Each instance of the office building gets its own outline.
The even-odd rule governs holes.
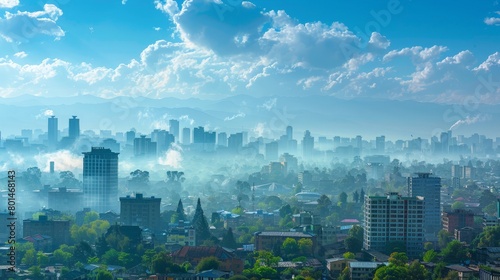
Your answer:
[[[169,119],[169,133],[173,135],[174,137],[174,139],[178,140],[179,138],[179,121],[175,119],[171,119],[170,121]]]
[[[416,173],[418,177],[409,177],[407,183],[409,196],[420,196],[424,197],[425,203],[425,228],[426,240],[430,241],[437,240],[437,233],[442,229],[441,220],[440,196],[441,186],[441,178],[437,177],[432,177],[430,173]]]
[[[422,252],[424,237],[424,231],[423,226],[425,222],[424,217],[424,201],[422,197],[403,197],[395,193],[389,193],[385,196],[366,196],[364,204],[364,238],[363,247],[367,250],[373,250],[388,253],[386,252],[387,244],[394,242],[401,242],[405,244],[407,251],[408,257],[418,257]]]
[[[142,135],[141,134],[140,138],[135,138],[134,141],[134,156],[137,157],[141,158],[154,157],[157,155],[157,143],[153,142],[151,138],[146,138],[146,136]]]
[[[266,160],[273,161],[277,160],[279,155],[278,148],[279,147],[278,142],[275,141],[265,144],[265,152]]]
[[[191,135],[190,128],[183,128],[182,133],[182,143],[183,145],[187,145],[191,144]]]
[[[146,228],[153,232],[158,232],[161,230],[160,223],[160,210],[161,198],[149,197],[144,197],[142,193],[137,193],[134,198],[129,196],[125,197],[120,197],[120,220],[124,225],[139,226],[143,228]]]
[[[115,212],[118,208],[118,153],[114,153],[110,149],[106,149],[101,147],[92,147],[91,152],[84,152],[83,167],[83,180],[84,206],[92,209],[98,212],[105,212],[109,210],[114,210]]]
[[[381,135],[383,136],[376,137],[376,145],[375,149],[377,153],[384,153],[385,151],[385,136]]]
[[[48,191],[48,206],[49,208],[63,212],[69,212],[73,214],[79,209],[83,208],[83,192],[79,189],[68,189],[65,187],[61,187],[59,188]]]
[[[313,156],[314,150],[314,137],[312,137],[310,131],[308,130],[306,130],[304,135],[302,143],[303,149],[303,157],[305,158],[309,158]]]
[[[54,149],[57,148],[58,138],[58,120],[55,116],[51,116],[48,120],[48,146],[50,149]]]
[[[225,132],[221,132],[218,134],[217,143],[218,146],[227,147],[228,143],[227,134]]]
[[[237,152],[241,150],[243,146],[243,134],[241,133],[234,133],[236,134],[231,134],[228,139],[228,149],[234,152]]]
[[[57,249],[60,245],[65,244],[70,244],[71,241],[70,236],[70,220],[48,220],[47,216],[43,215],[40,215],[38,220],[29,219],[27,220],[23,220],[23,237],[26,237],[38,235],[44,235],[48,236],[52,238],[52,246],[51,250]]]
[[[293,127],[291,126],[287,126],[286,129],[286,136],[287,140],[292,140],[293,138]]]
[[[451,212],[444,212],[442,218],[443,229],[447,231],[447,232],[451,234],[455,234],[455,229],[461,229],[465,227],[474,227],[474,214],[472,211],[463,209],[457,209]]]
[[[80,125],[79,120],[76,115],[71,117],[73,118],[69,119],[69,123],[68,136],[73,139],[75,139],[79,137],[80,135]]]

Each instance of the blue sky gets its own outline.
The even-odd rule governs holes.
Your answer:
[[[484,103],[500,103],[500,87],[496,81],[500,75],[500,6],[497,1],[408,1],[258,0],[254,1],[224,0],[127,0],[87,1],[65,0],[54,1],[0,0],[0,98],[28,94],[51,97],[90,94],[103,97],[125,96],[218,98],[238,94],[269,95],[332,95],[342,98],[383,98],[445,103],[459,103],[471,96]],[[484,86],[484,80],[490,81],[491,86]]]

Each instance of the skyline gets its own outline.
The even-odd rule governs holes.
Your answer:
[[[217,99],[242,94],[257,96],[293,96],[330,95],[344,99],[372,98],[455,104],[476,103],[500,103],[500,90],[494,77],[500,73],[500,54],[497,47],[500,39],[500,6],[495,1],[469,2],[462,5],[424,1],[388,1],[374,3],[318,1],[313,5],[304,1],[213,1],[203,0],[173,1],[116,1],[100,2],[56,1],[43,5],[39,2],[0,0],[0,97],[13,97],[27,94],[45,97],[62,97],[88,94],[108,98],[116,96],[133,96]]]

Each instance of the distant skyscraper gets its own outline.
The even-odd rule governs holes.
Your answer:
[[[236,134],[231,134],[228,139],[228,149],[234,152],[240,151],[243,146],[243,134],[241,133],[234,133]]]
[[[274,141],[269,143],[268,142],[265,146],[266,158],[266,160],[272,161],[276,161],[278,158],[278,146],[279,148],[278,142]]]
[[[286,132],[287,140],[292,140],[293,138],[293,127],[291,126],[287,126],[286,128]]]
[[[51,116],[48,120],[48,145],[51,149],[55,149],[57,147],[58,137],[58,120],[55,116]]]
[[[182,143],[183,145],[187,145],[191,144],[191,133],[190,128],[183,128],[182,133]]]
[[[204,127],[201,126],[199,127],[194,128],[193,133],[193,143],[197,144],[198,143],[204,143],[205,141],[204,136],[205,138],[205,134]]]
[[[92,147],[91,152],[84,152],[83,167],[83,187],[85,207],[89,207],[98,212],[105,212],[109,210],[118,211],[118,153],[111,152],[111,150],[100,147]]]
[[[134,141],[134,156],[137,157],[153,157],[157,155],[157,144],[156,142],[152,142],[152,138],[146,138],[146,136],[142,135],[141,134],[140,138],[135,138]]]
[[[75,139],[79,137],[80,135],[80,128],[79,119],[76,117],[78,116],[72,116],[72,119],[69,119],[69,137]]]
[[[134,131],[130,131],[126,132],[126,141],[127,145],[132,145],[134,144],[134,140],[136,136],[136,132]]]
[[[426,235],[426,239],[430,241],[433,237],[437,238],[437,234],[442,227],[441,222],[440,196],[441,186],[441,178],[437,177],[430,177],[431,173],[416,173],[419,177],[408,177],[408,194],[413,197],[418,196],[424,197],[425,207],[424,221],[425,223],[424,227]]]
[[[171,119],[170,121],[169,119],[169,133],[173,135],[174,135],[176,141],[179,141],[179,121],[175,119]]]
[[[424,206],[424,201],[419,197],[403,197],[395,193],[388,193],[387,196],[366,196],[364,203],[364,238],[363,247],[367,250],[374,250],[389,253],[391,252],[386,252],[387,244],[394,242],[402,242],[406,247],[407,254],[411,257],[417,257],[422,253],[422,249],[424,238],[423,226],[426,222],[423,218]]]
[[[376,151],[379,153],[384,153],[385,151],[385,136],[381,135],[383,136],[376,137]]]
[[[157,154],[159,155],[163,155],[170,148],[171,144],[176,142],[175,136],[167,131],[165,130],[161,130],[155,129],[151,134],[151,140],[155,142],[156,142],[157,148]]]
[[[304,135],[302,143],[303,149],[303,154],[304,158],[308,158],[312,156],[314,151],[314,137],[312,137],[309,130],[306,130]]]
[[[222,132],[218,134],[217,145],[220,146],[227,147],[228,143],[227,134],[224,132]]]

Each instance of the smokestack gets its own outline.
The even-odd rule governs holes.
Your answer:
[[[54,174],[54,161],[50,161],[50,174]]]

